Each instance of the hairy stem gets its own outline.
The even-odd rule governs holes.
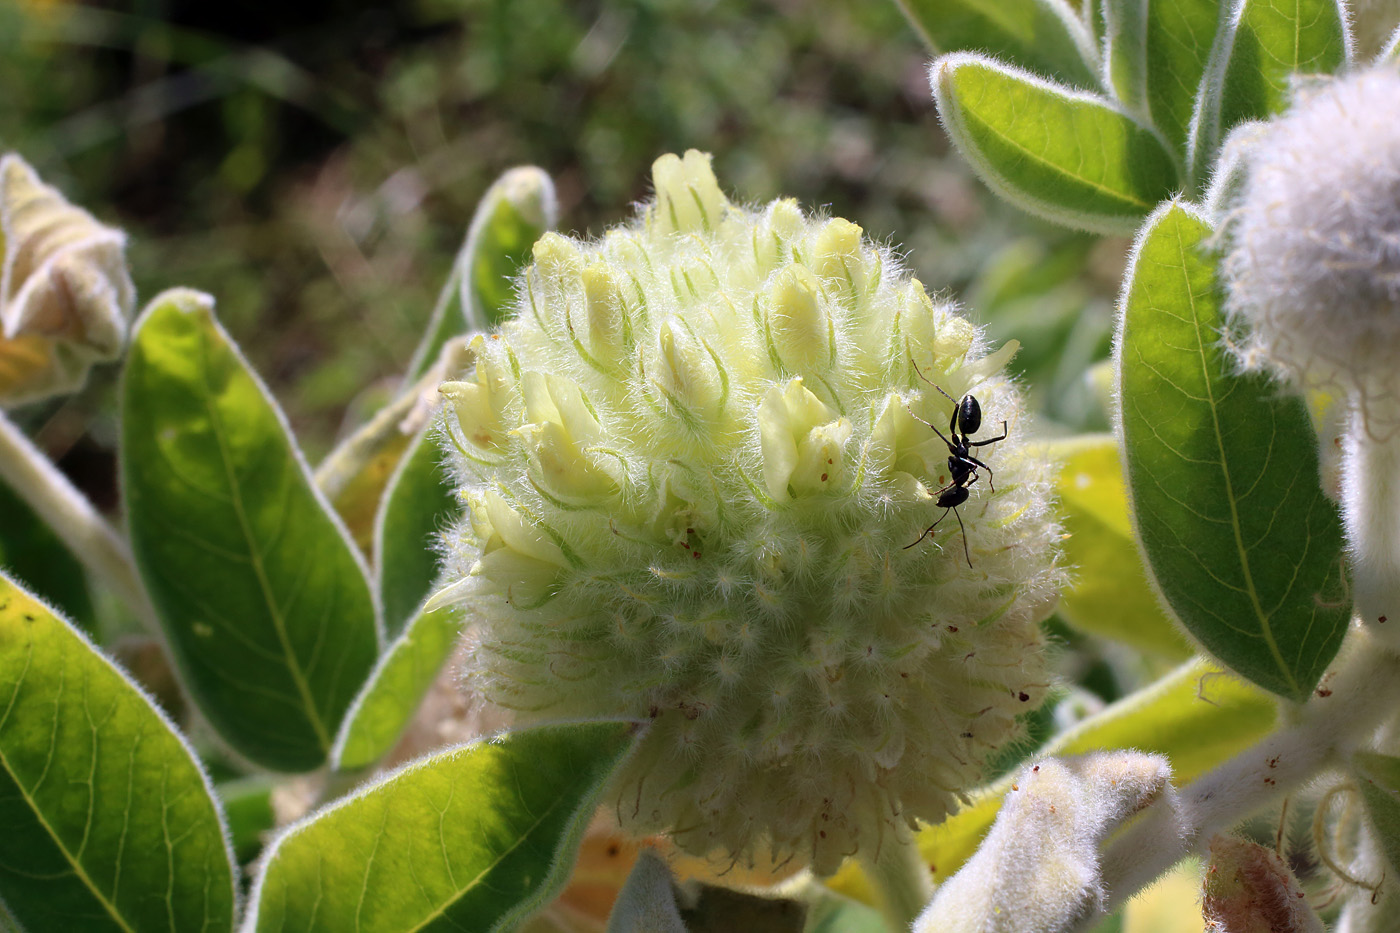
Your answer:
[[[1102,877],[1108,894],[1097,918],[1112,912],[1187,855],[1204,850],[1212,836],[1227,829],[1273,801],[1306,784],[1340,762],[1371,735],[1400,702],[1400,661],[1363,626],[1351,630],[1341,655],[1323,682],[1324,686],[1299,710],[1295,725],[1277,732],[1184,787],[1176,798],[1151,807],[1108,846],[1102,861]],[[1091,926],[1093,917],[1079,928]]]
[[[0,477],[35,511],[91,573],[116,593],[140,619],[154,630],[158,629],[157,615],[139,579],[127,544],[92,505],[12,421],[0,411]]]

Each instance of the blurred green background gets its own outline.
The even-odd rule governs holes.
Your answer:
[[[1125,244],[1049,229],[993,198],[947,148],[924,76],[931,55],[890,0],[420,0],[382,8],[344,0],[248,5],[146,0],[97,6],[53,0],[0,0],[0,147],[18,150],[73,200],[130,232],[133,273],[143,300],[172,285],[188,285],[214,294],[221,317],[285,407],[313,463],[391,386],[411,355],[479,197],[501,171],[528,162],[545,168],[558,184],[562,229],[595,234],[631,216],[657,154],[694,147],[712,151],[721,183],[737,200],[761,201],[784,194],[860,223],[874,239],[896,247],[930,290],[958,297],[997,340],[1015,337],[1024,345],[1017,363],[1050,427],[1102,427],[1102,413],[1083,376],[1088,364],[1108,354],[1110,312]],[[44,444],[71,472],[100,475],[112,443],[105,411],[114,374],[109,366],[80,397],[23,413]]]

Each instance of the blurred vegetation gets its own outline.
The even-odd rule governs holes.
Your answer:
[[[384,392],[408,361],[480,195],[504,169],[528,162],[544,167],[558,183],[563,228],[594,233],[630,216],[657,154],[694,147],[714,152],[720,182],[739,199],[758,201],[785,194],[851,219],[899,250],[930,289],[957,294],[998,340],[1015,337],[1024,343],[1018,363],[1048,418],[1079,428],[1104,423],[1083,371],[1108,351],[1110,311],[1125,245],[1052,230],[997,202],[947,149],[926,84],[927,52],[892,2],[877,0],[421,0],[381,8],[347,0],[245,6],[173,0],[136,0],[99,6],[52,0],[0,0],[0,147],[17,149],[71,198],[130,231],[134,276],[143,299],[172,284],[189,284],[217,297],[221,318],[283,403],[313,462],[364,412],[355,397]],[[27,416],[50,450],[100,458],[112,441],[100,408],[110,396],[101,377],[83,396]]]

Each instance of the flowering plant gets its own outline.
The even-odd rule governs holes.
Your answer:
[[[909,0],[905,13],[940,56],[929,71],[934,101],[954,145],[995,192],[1046,220],[1098,233],[1132,233],[1112,359],[1084,376],[1108,385],[1112,435],[1059,432],[1011,369],[1018,344],[995,341],[854,224],[781,199],[747,207],[723,188],[704,152],[660,156],[637,216],[593,238],[560,235],[554,183],[541,169],[514,168],[487,191],[399,392],[314,467],[205,293],[173,287],[136,309],[122,233],[69,202],[16,154],[0,159],[0,401],[8,410],[78,389],[92,364],[119,358],[121,522],[113,524],[41,453],[17,420],[0,415],[0,787],[0,924],[22,929],[769,930],[1062,931],[1153,927],[1132,895],[1194,857],[1210,859],[1197,929],[1386,930],[1400,848],[1400,751],[1395,742],[1400,577],[1395,300],[1400,296],[1400,139],[1389,114],[1400,94],[1395,42],[1333,0],[1303,3],[1287,15],[1258,3],[1108,5],[1082,15],[1057,0],[1024,0],[1026,22]],[[1131,691],[1108,705],[1086,692],[1063,643],[1117,642],[1103,653]]]

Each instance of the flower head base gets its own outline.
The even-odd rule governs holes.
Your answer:
[[[1388,64],[1340,79],[1322,79],[1300,88],[1292,110],[1261,129],[1251,131],[1242,193],[1231,220],[1231,246],[1226,262],[1229,290],[1228,311],[1249,328],[1243,351],[1245,365],[1270,368],[1302,385],[1331,387],[1355,398],[1372,431],[1387,435],[1400,427],[1400,264],[1400,123],[1394,119],[1395,102],[1400,99],[1400,71]]]
[[[466,668],[470,688],[528,721],[622,715],[651,722],[619,784],[615,813],[630,831],[667,831],[689,852],[749,860],[758,852],[832,871],[842,858],[922,820],[937,820],[978,775],[985,756],[1019,734],[1015,717],[1038,704],[1048,686],[1038,622],[1048,613],[1061,580],[1050,501],[1050,465],[1024,445],[1019,395],[1000,370],[1012,348],[983,358],[977,333],[844,220],[813,219],[784,199],[754,211],[732,206],[720,191],[704,154],[658,159],[655,197],[637,222],[589,244],[546,234],[521,280],[518,315],[492,336],[475,339],[475,371],[444,387],[446,429],[470,514],[454,536],[439,602],[462,601],[475,647]],[[941,524],[931,542],[905,549],[941,512],[934,497],[949,481],[948,448],[919,418],[945,429],[952,404],[919,377],[914,366],[954,397],[975,391],[990,425],[1009,420],[1010,437],[978,452],[996,473],[975,484],[960,512],[974,566],[967,566],[957,522]]]

